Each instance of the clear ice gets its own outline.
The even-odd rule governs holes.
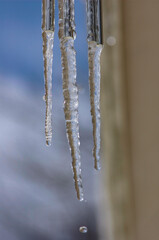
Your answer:
[[[93,130],[93,139],[94,143],[93,154],[95,161],[94,165],[95,169],[99,170],[100,168],[100,120],[100,58],[102,50],[102,45],[97,44],[95,41],[91,41],[89,42],[88,43],[88,49],[89,69],[89,78],[90,94],[91,114],[92,118]]]
[[[52,72],[53,54],[53,49],[54,33],[50,31],[46,31],[42,33],[43,37],[43,51],[44,65],[44,69],[45,87],[45,99],[44,97],[46,104],[46,110],[45,125],[45,129],[46,143],[48,146],[51,145],[52,137]]]
[[[76,85],[76,53],[74,47],[75,30],[74,17],[74,0],[59,0],[59,33],[61,53],[62,68],[63,76],[63,86],[64,106],[64,110],[66,125],[66,130],[72,158],[72,167],[74,176],[75,186],[77,194],[77,198],[81,201],[83,200],[83,192],[81,172],[80,147],[79,133],[78,110],[78,89]]]
[[[45,95],[44,99],[46,103],[46,108],[45,125],[45,129],[46,145],[49,146],[51,145],[52,137],[52,73],[53,57],[53,53],[54,33],[54,0],[43,0],[42,9],[42,29],[43,47],[43,51],[44,69],[45,89]]]
[[[87,28],[88,36],[87,34],[88,46],[88,50],[89,72],[89,77],[90,95],[91,113],[92,117],[93,129],[93,139],[94,143],[93,154],[95,162],[94,165],[95,169],[99,170],[100,168],[100,58],[102,50],[103,43],[102,30],[102,0],[86,0],[87,18]]]

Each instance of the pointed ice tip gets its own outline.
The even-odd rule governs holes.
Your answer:
[[[51,146],[51,140],[46,140],[46,146],[49,147]]]
[[[101,168],[100,162],[100,158],[99,153],[97,153],[95,146],[93,150],[94,163],[94,167],[96,170],[100,170]]]
[[[44,102],[46,102],[46,96],[44,95],[42,99],[43,99]]]
[[[95,160],[95,163],[94,168],[99,171],[100,169],[101,171],[101,168],[100,163]]]
[[[83,202],[84,201],[84,197],[83,196],[78,198],[80,202]]]
[[[83,186],[81,190],[77,190],[77,199],[81,202],[85,201],[84,200],[84,199]]]
[[[98,171],[101,170],[101,166],[100,165],[98,166],[93,167]]]

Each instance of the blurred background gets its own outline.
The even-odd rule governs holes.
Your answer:
[[[31,240],[40,239],[45,240],[98,239],[97,235],[96,212],[96,191],[94,186],[97,179],[98,175],[93,168],[92,147],[93,146],[88,87],[88,72],[87,53],[85,1],[76,1],[76,22],[77,38],[75,45],[77,56],[79,97],[80,105],[79,113],[80,119],[81,153],[85,201],[82,203],[77,200],[73,180],[73,176],[71,166],[71,158],[65,132],[65,125],[63,109],[62,81],[60,52],[58,36],[58,6],[56,0],[56,26],[54,46],[53,83],[53,142],[50,148],[46,147],[44,134],[45,104],[43,100],[44,90],[42,46],[41,27],[41,0],[22,1],[14,0],[0,0],[0,27],[1,31],[0,44],[0,109],[1,113],[0,124],[1,128],[0,149],[0,238],[7,240],[24,239]],[[79,227],[85,225],[89,229],[86,237],[79,233]]]
[[[108,0],[102,1],[104,40],[104,46],[101,64],[102,73],[101,90],[102,140],[102,150],[101,154],[102,168],[101,172],[96,172],[93,168],[92,147],[93,147],[88,84],[88,65],[87,54],[85,0],[75,0],[75,14],[77,37],[75,44],[77,55],[77,82],[79,90],[79,114],[82,170],[85,198],[85,202],[79,202],[76,198],[71,167],[71,159],[65,132],[62,89],[61,65],[58,35],[58,12],[56,0],[56,26],[54,46],[53,79],[53,145],[49,148],[45,146],[44,125],[45,116],[43,66],[41,27],[41,0],[0,0],[0,124],[1,128],[0,145],[0,239],[9,240],[83,240],[158,240],[159,232],[159,186],[159,153],[158,149],[159,135],[158,123],[159,119],[159,96],[158,92],[159,86],[159,30],[156,26],[159,21],[159,0]],[[88,227],[88,234],[79,233],[79,227],[84,225]]]

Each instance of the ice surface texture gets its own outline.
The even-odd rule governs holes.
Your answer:
[[[99,157],[100,151],[100,57],[102,49],[102,45],[99,45],[95,42],[88,42],[88,47],[89,67],[89,78],[90,94],[91,112],[93,128],[93,137],[94,143],[93,154],[95,161],[94,165],[95,169],[99,170],[100,168],[100,155]]]
[[[81,201],[83,200],[83,191],[81,174],[80,147],[79,133],[78,110],[78,90],[76,84],[76,53],[74,47],[75,30],[74,15],[74,0],[59,0],[59,33],[61,52],[61,56],[63,76],[63,87],[64,105],[64,109],[66,124],[66,130],[72,158],[72,165],[74,176],[75,186],[77,194],[77,198]]]
[[[93,154],[95,161],[94,165],[95,169],[99,170],[100,168],[100,162],[99,164],[100,158],[100,59],[102,48],[103,39],[102,38],[102,23],[101,4],[101,0],[87,0],[86,2],[87,18],[87,28],[88,34],[87,38],[88,42],[88,50],[89,72],[89,77],[90,95],[91,111],[93,127],[93,137],[94,143]]]
[[[45,123],[45,127],[46,145],[51,145],[52,137],[52,74],[53,54],[54,33],[54,0],[43,0],[42,11],[42,25],[43,49],[44,69],[45,89],[45,95],[44,99],[46,103],[46,112]]]

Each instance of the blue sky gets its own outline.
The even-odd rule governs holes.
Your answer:
[[[0,0],[0,75],[12,76],[16,77],[21,78],[29,83],[38,85],[40,88],[43,83],[43,64],[42,49],[41,26],[41,1],[39,0],[20,1],[16,0]],[[86,83],[88,86],[88,67],[87,56],[86,25],[86,21],[85,6],[84,1],[75,1],[75,16],[76,24],[77,38],[75,42],[75,46],[77,54],[77,72],[78,76],[77,79],[79,86],[80,84],[84,85]],[[61,81],[61,68],[60,53],[58,35],[58,15],[57,0],[56,2],[56,28],[54,46],[54,54],[53,77],[54,85],[58,85],[59,81]]]

